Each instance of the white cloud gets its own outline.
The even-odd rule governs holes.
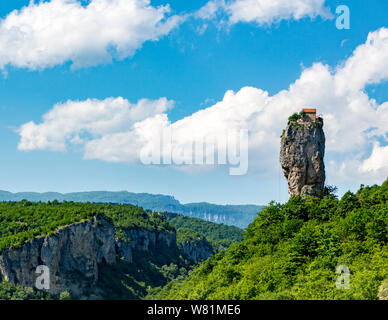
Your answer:
[[[229,0],[211,0],[197,12],[197,17],[204,19],[215,19],[218,15],[227,14],[228,24],[234,24],[240,22],[250,23],[251,22],[257,23],[259,26],[272,24],[284,20],[298,20],[307,17],[314,18],[321,15],[324,18],[330,18],[332,16],[328,8],[324,6],[325,0]]]
[[[224,0],[213,0],[208,2],[195,13],[195,15],[197,18],[209,20],[215,18],[218,12],[219,11],[223,8],[225,4]]]
[[[84,158],[121,162],[138,162],[140,149],[152,143],[153,133],[171,127],[175,146],[183,146],[192,141],[202,140],[207,137],[223,138],[227,132],[249,129],[250,170],[273,176],[278,161],[280,134],[287,122],[288,116],[306,106],[317,107],[325,120],[326,145],[327,156],[334,160],[327,163],[329,174],[333,174],[334,179],[344,179],[353,180],[366,178],[373,182],[380,181],[386,177],[388,158],[387,148],[375,143],[388,143],[388,102],[379,105],[376,101],[368,96],[364,89],[369,83],[383,83],[387,78],[388,29],[383,28],[369,34],[367,42],[359,46],[348,60],[333,70],[329,66],[317,63],[304,70],[299,78],[287,90],[283,90],[272,96],[262,89],[250,87],[245,87],[237,92],[227,91],[222,100],[209,107],[171,124],[165,112],[173,104],[165,99],[132,105],[124,99],[89,100],[82,102],[69,102],[56,106],[44,116],[41,124],[27,123],[20,128],[21,139],[19,149],[24,150],[43,149],[64,150],[67,144],[81,143],[84,147]],[[373,153],[369,152],[374,145]],[[139,111],[130,113],[132,109]]]
[[[363,88],[368,84],[375,84],[388,79],[388,28],[382,28],[369,34],[366,43],[358,47],[355,51],[352,57],[347,60],[344,65],[340,67],[336,76],[337,90],[348,90],[354,92]]]
[[[184,18],[176,15],[170,16],[170,9],[168,5],[156,7],[150,6],[150,0],[90,0],[84,7],[79,0],[52,0],[48,2],[32,2],[20,10],[15,10],[0,21],[0,70],[7,65],[31,69],[41,69],[58,65],[71,61],[73,67],[84,67],[109,62],[114,58],[121,59],[131,56],[147,41],[156,41],[166,35],[180,23]]]
[[[7,65],[34,70],[47,68],[71,62],[73,68],[87,67],[110,62],[114,59],[122,59],[132,56],[146,41],[157,41],[168,34],[190,15],[172,15],[169,5],[154,7],[149,0],[92,0],[88,1],[74,0],[52,0],[50,1],[31,1],[29,5],[8,14],[4,19],[0,19],[0,69],[5,70]],[[226,16],[229,24],[240,22],[254,22],[259,25],[270,24],[286,19],[292,19],[296,20],[306,17],[314,18],[319,15],[323,17],[329,17],[330,13],[324,5],[324,0],[212,0],[191,16],[196,18],[208,20],[222,15]],[[199,35],[205,31],[207,24],[197,27]]]
[[[119,131],[101,136],[101,137],[86,142],[84,157],[86,159],[98,159],[110,162],[128,162],[133,163],[141,161],[139,157],[141,148],[150,144],[157,137],[157,133],[170,124],[166,114],[155,114],[153,117],[149,117],[134,124],[131,129],[127,130]]]
[[[68,101],[62,104],[57,104],[47,113],[43,117],[43,121],[40,125],[33,122],[27,123],[20,127],[19,131],[21,138],[18,148],[25,151],[32,150],[43,150],[66,151],[68,145],[77,144],[83,144],[87,143],[91,140],[101,137],[106,137],[117,132],[128,131],[137,123],[152,116],[163,113],[173,106],[173,102],[163,98],[154,101],[145,99],[139,100],[136,104],[132,104],[127,100],[120,97],[118,98],[108,98],[104,100],[90,99],[83,101]]]
[[[364,173],[380,173],[383,171],[388,177],[388,146],[382,147],[377,142],[374,146],[372,153],[368,159],[364,160],[360,167],[360,171]]]

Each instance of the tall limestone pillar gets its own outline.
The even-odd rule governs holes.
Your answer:
[[[288,189],[290,196],[307,195],[322,197],[324,189],[325,177],[324,155],[325,151],[325,137],[323,129],[323,120],[317,117],[316,121],[303,118],[290,120],[282,136],[281,140],[280,161],[283,173],[288,182]]]

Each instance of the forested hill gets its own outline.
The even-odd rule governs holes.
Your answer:
[[[261,211],[259,216],[250,224],[244,236],[246,240],[232,245],[224,254],[220,253],[202,263],[190,275],[188,279],[182,282],[176,281],[171,282],[160,292],[148,298],[177,299],[335,299],[388,299],[388,179],[380,186],[362,187],[355,194],[348,192],[339,200],[334,194],[327,194],[321,199],[313,197],[293,197],[285,204],[272,203]],[[341,272],[349,272],[349,283],[345,282],[346,277],[340,277]]]
[[[30,201],[37,202],[41,201],[44,202],[56,200],[61,201],[87,202],[96,203],[109,203],[130,204],[142,207],[147,210],[166,212],[172,212],[198,218],[217,223],[222,223],[239,227],[244,228],[255,218],[257,214],[262,208],[262,206],[254,205],[217,205],[204,202],[200,203],[194,203],[182,204],[172,196],[156,194],[140,193],[133,193],[125,191],[115,192],[101,191],[83,192],[67,193],[65,194],[53,192],[42,193],[28,192],[13,193],[5,191],[0,191],[0,201],[20,201],[25,199]]]
[[[210,222],[201,220],[203,219],[189,217],[178,214],[172,213],[163,213],[169,223],[171,223],[177,230],[182,229],[189,229],[194,231],[205,237],[211,244],[213,248],[214,252],[222,252],[226,250],[232,244],[243,240],[243,230],[234,226],[229,226],[221,224],[217,224]]]
[[[71,297],[77,299],[142,299],[149,291],[160,287],[173,279],[186,277],[189,270],[200,261],[219,251],[227,249],[231,244],[242,240],[243,230],[236,227],[217,224],[175,214],[148,212],[137,206],[118,204],[99,204],[50,201],[46,203],[23,200],[19,202],[0,202],[0,299],[16,299],[53,298]],[[33,290],[35,272],[29,272],[41,264],[48,266],[54,275],[59,276],[52,279],[49,295]]]

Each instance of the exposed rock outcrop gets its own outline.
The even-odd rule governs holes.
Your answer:
[[[185,254],[187,258],[196,263],[197,263],[210,257],[214,252],[212,247],[210,243],[205,239],[200,239],[196,241],[185,241],[179,244],[179,247],[184,254]]]
[[[152,231],[144,229],[136,228],[132,228],[124,231],[126,235],[130,242],[118,241],[117,239],[117,253],[119,257],[123,257],[127,262],[132,263],[134,251],[153,252],[167,248],[171,248],[176,245],[176,234],[167,232],[160,232]]]
[[[79,295],[83,290],[85,283],[82,281],[74,281],[74,277],[81,274],[83,278],[90,285],[95,284],[98,278],[98,266],[103,260],[109,264],[116,263],[116,257],[114,231],[113,225],[101,218],[95,218],[89,221],[78,223],[62,228],[54,235],[38,238],[29,242],[24,244],[21,248],[9,249],[2,252],[0,256],[0,267],[1,277],[5,280],[28,287],[34,287],[37,275],[35,271],[38,265],[43,265],[48,267],[50,272],[50,285],[47,291],[53,294],[57,294],[63,291],[69,291],[75,295]]]
[[[70,292],[73,297],[82,297],[85,291],[94,287],[98,280],[100,263],[115,264],[119,258],[123,257],[127,262],[132,263],[134,250],[150,253],[162,248],[176,246],[176,233],[166,231],[152,231],[136,227],[125,230],[128,238],[126,242],[115,238],[115,229],[113,224],[100,217],[88,221],[77,223],[61,228],[56,234],[38,238],[24,244],[18,248],[3,250],[0,255],[0,279],[20,284],[27,287],[35,287],[37,266],[41,265],[48,266],[50,275],[50,284],[48,292],[55,295],[65,291]]]
[[[306,195],[312,195],[320,197],[323,195],[325,178],[324,156],[325,150],[325,137],[323,129],[323,122],[319,121],[289,121],[281,140],[280,161],[284,176],[288,181],[288,191],[291,196]]]

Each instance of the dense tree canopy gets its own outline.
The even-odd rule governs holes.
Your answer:
[[[190,217],[172,213],[164,213],[169,223],[171,223],[178,230],[182,228],[185,229],[189,229],[195,231],[206,238],[211,244],[213,248],[214,252],[224,251],[232,244],[243,240],[243,230],[237,227],[214,223],[202,220],[202,219]],[[178,236],[182,236],[185,234],[182,229],[178,234]],[[182,237],[177,240],[183,239]]]
[[[23,287],[17,284],[15,284],[8,282],[4,281],[0,283],[0,300],[51,300],[52,298],[48,293],[41,291],[28,287]]]
[[[388,276],[388,179],[382,186],[362,187],[356,194],[348,192],[339,200],[335,195],[329,193],[321,199],[312,197],[305,198],[294,197],[284,204],[272,203],[266,207],[246,230],[246,240],[232,245],[225,254],[220,253],[205,261],[189,275],[186,281],[172,281],[160,292],[149,298],[178,299],[377,299],[379,288]],[[336,272],[338,266],[346,266],[350,272],[350,289],[337,289],[336,282],[339,276]]]
[[[16,248],[37,237],[55,234],[59,229],[71,224],[90,220],[95,217],[104,218],[112,222],[115,227],[116,237],[124,241],[131,241],[123,230],[127,228],[140,228],[154,231],[175,232],[174,224],[169,222],[166,214],[152,212],[133,205],[101,204],[50,201],[46,203],[23,200],[19,202],[0,202],[0,251],[10,248]],[[98,284],[100,288],[104,288],[102,296],[108,299],[136,299],[143,298],[147,293],[155,288],[164,286],[167,282],[173,279],[183,279],[194,264],[186,258],[177,246],[162,248],[162,244],[158,244],[159,250],[146,253],[134,250],[132,264],[120,259],[116,265],[100,264]],[[208,235],[212,234],[213,244],[218,238],[217,247],[223,248],[240,239],[242,230],[235,227],[220,225],[194,218],[180,216],[175,214],[167,216],[173,220],[178,230],[177,235],[178,244],[185,241],[206,241],[202,231]],[[42,292],[3,281],[0,285],[0,299],[46,299],[51,297]],[[63,292],[59,299],[70,299],[68,292]]]
[[[19,246],[25,242],[31,240],[36,237],[49,235],[54,233],[61,227],[74,223],[88,220],[94,217],[104,215],[106,219],[112,221],[117,230],[117,236],[122,228],[137,227],[153,230],[173,230],[174,228],[161,216],[155,213],[147,213],[140,207],[129,205],[99,204],[64,202],[53,201],[46,203],[36,203],[24,200],[20,202],[0,202],[0,250]]]

